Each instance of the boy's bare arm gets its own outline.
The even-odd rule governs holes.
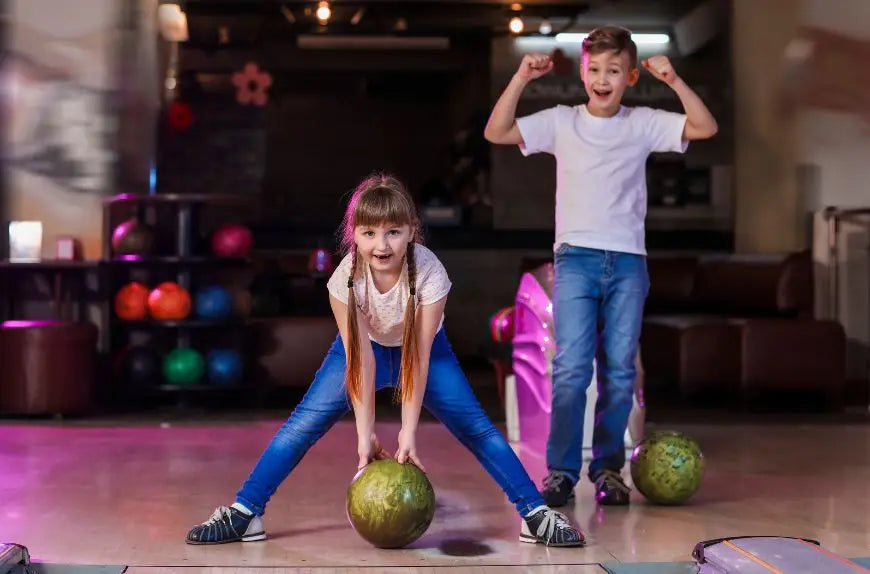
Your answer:
[[[695,91],[690,88],[682,79],[679,79],[671,86],[679,97],[686,113],[687,118],[683,134],[683,140],[698,140],[712,138],[718,131],[718,125],[714,117]]]
[[[549,56],[540,54],[527,54],[523,58],[518,70],[514,75],[495,105],[485,128],[484,135],[488,142],[499,144],[523,145],[523,140],[516,122],[516,108],[522,92],[529,81],[544,75],[553,69],[553,63]]]
[[[676,73],[666,56],[656,56],[643,61],[643,65],[653,76],[669,85],[675,92],[679,98],[684,108],[687,117],[683,135],[684,140],[696,140],[707,139],[714,136],[718,131],[718,125],[714,117],[695,91],[690,88]]]

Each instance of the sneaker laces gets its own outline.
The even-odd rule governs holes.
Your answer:
[[[556,472],[551,473],[543,479],[543,484],[546,490],[558,490],[562,484],[562,483],[566,481],[566,477],[564,474]]]
[[[536,535],[546,541],[550,541],[557,530],[571,529],[572,528],[566,516],[552,509],[548,509],[544,511],[543,518],[538,526],[536,530]]]
[[[596,484],[600,488],[602,484],[626,493],[630,493],[630,489],[624,482],[619,472],[608,469],[604,469],[597,479]]]
[[[214,512],[209,519],[202,523],[204,525],[208,525],[224,521],[231,521],[231,516],[230,509],[225,506],[219,506]]]

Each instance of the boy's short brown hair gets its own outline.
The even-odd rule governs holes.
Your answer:
[[[629,59],[631,68],[637,67],[637,47],[635,43],[632,39],[630,30],[621,27],[613,26],[605,26],[596,29],[589,33],[582,43],[582,56],[588,54],[593,55],[609,51],[614,51],[617,53],[627,52]]]

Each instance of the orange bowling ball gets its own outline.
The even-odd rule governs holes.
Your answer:
[[[191,299],[188,291],[176,283],[172,282],[163,282],[152,290],[148,298],[148,307],[151,315],[154,319],[161,320],[181,320],[185,318],[190,314],[191,308]]]
[[[147,306],[149,294],[149,290],[144,284],[137,282],[131,282],[120,289],[115,296],[114,306],[117,315],[120,319],[129,321],[146,319],[149,311]]]

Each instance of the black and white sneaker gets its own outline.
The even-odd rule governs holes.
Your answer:
[[[545,506],[540,506],[523,519],[521,528],[520,541],[528,543],[559,547],[566,547],[585,546],[585,538],[581,531],[570,524],[568,520],[564,515]]]
[[[544,489],[540,492],[547,505],[554,507],[559,507],[564,506],[575,498],[574,491],[574,485],[568,476],[561,472],[557,471],[550,471],[547,477],[544,478],[543,483]]]
[[[234,507],[219,506],[208,520],[188,531],[186,542],[193,545],[220,544],[240,541],[245,542],[264,540],[266,537],[261,518],[255,515],[244,512]]]

